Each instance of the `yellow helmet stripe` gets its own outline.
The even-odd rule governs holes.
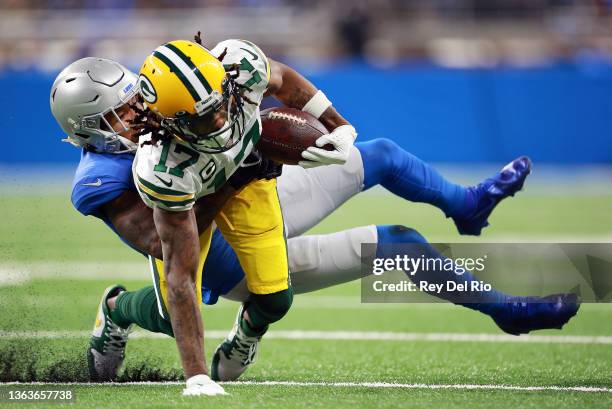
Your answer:
[[[165,46],[173,51],[191,70],[195,74],[196,78],[200,81],[208,93],[212,93],[212,88],[206,79],[201,72],[185,54],[177,47],[171,43],[167,43]],[[207,50],[204,51],[208,52]]]
[[[155,51],[153,55],[167,65],[171,72],[175,73],[175,74],[183,84],[189,92],[196,103],[197,102],[202,100],[205,98],[202,98],[191,83],[179,68],[175,65],[173,61],[165,55],[158,51]]]

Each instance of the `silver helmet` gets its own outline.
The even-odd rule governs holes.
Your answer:
[[[76,61],[68,66],[57,76],[51,89],[50,100],[51,110],[56,120],[67,135],[63,141],[68,142],[78,147],[86,147],[97,152],[114,153],[123,153],[136,150],[137,144],[119,134],[130,129],[121,119],[116,111],[131,99],[137,95],[137,76],[119,63],[107,59],[92,57],[87,57]],[[117,119],[123,130],[115,131],[105,116],[110,113]]]

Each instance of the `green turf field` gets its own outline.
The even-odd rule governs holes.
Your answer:
[[[297,297],[289,315],[275,326],[261,346],[257,363],[242,378],[246,383],[225,386],[231,396],[211,398],[181,398],[180,367],[173,339],[137,332],[128,345],[126,365],[121,382],[164,381],[168,384],[70,385],[76,395],[76,403],[65,403],[65,407],[95,408],[112,405],[130,407],[264,407],[268,408],[405,407],[477,408],[612,407],[612,305],[586,304],[563,331],[545,331],[526,338],[505,337],[487,316],[447,304],[361,304],[358,282]],[[120,281],[131,289],[148,284],[146,262],[122,244],[100,221],[79,216],[70,206],[67,194],[13,196],[2,193],[0,201],[5,217],[0,228],[0,382],[84,382],[87,378],[84,353],[100,294],[106,286]],[[562,193],[542,196],[526,193],[499,206],[482,240],[551,240],[569,241],[612,240],[612,196],[600,195],[573,197]],[[463,242],[440,212],[421,205],[409,204],[376,192],[356,198],[315,229],[319,233],[366,224],[404,224],[417,229],[432,241]],[[232,324],[238,305],[224,300],[217,305],[202,308],[208,334],[206,345],[208,357]],[[0,385],[0,396],[16,388],[51,388],[47,385]],[[39,407],[43,404],[10,404],[2,399],[0,407]]]

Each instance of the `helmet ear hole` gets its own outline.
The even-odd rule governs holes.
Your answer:
[[[75,80],[76,78],[77,77],[74,77],[70,78],[66,79],[66,81],[64,82],[69,83]]]

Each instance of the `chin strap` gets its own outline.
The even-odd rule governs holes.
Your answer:
[[[77,147],[83,147],[83,145],[80,140],[77,139],[70,135],[66,135],[66,137],[60,140],[63,142],[69,143],[74,146]]]

